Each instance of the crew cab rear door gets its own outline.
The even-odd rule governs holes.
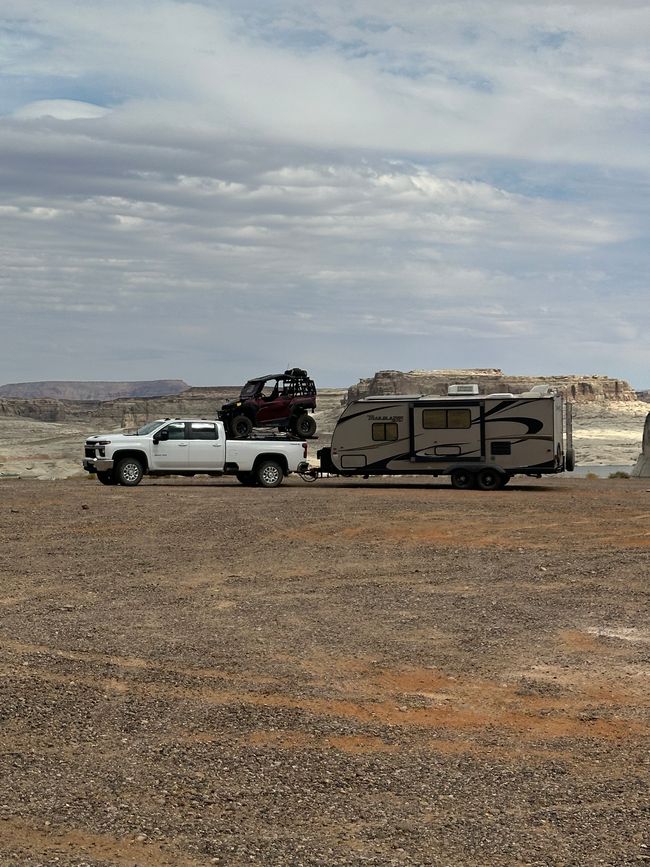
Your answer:
[[[189,463],[191,469],[216,471],[223,470],[225,457],[225,441],[219,437],[219,428],[214,422],[204,421],[189,423]]]

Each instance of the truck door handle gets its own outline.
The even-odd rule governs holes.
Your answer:
[[[179,445],[177,446],[182,447],[188,447],[189,444],[185,442],[181,442],[177,444]]]

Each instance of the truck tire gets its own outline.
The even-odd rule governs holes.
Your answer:
[[[99,482],[104,485],[113,485],[117,484],[113,471],[109,470],[110,471],[98,471],[96,474]]]
[[[240,414],[233,417],[229,425],[231,434],[235,438],[245,438],[251,435],[253,426],[251,421],[245,414]]]
[[[237,480],[244,486],[254,486],[258,484],[257,479],[254,473],[250,472],[237,472],[236,475]]]
[[[301,437],[309,438],[313,437],[316,432],[317,427],[316,422],[312,416],[305,412],[293,418],[291,425],[292,431],[297,435]]]
[[[115,475],[116,483],[126,486],[135,486],[139,484],[143,477],[144,472],[142,463],[136,457],[128,457],[119,461],[114,471]]]
[[[500,471],[490,467],[486,467],[478,472],[476,480],[478,488],[485,491],[490,491],[497,490],[503,487],[504,483],[504,476]]]
[[[465,490],[474,488],[476,481],[474,473],[467,469],[459,468],[451,471],[451,483],[453,488],[458,489]]]
[[[256,480],[259,485],[263,487],[278,487],[282,482],[284,477],[284,473],[281,466],[275,461],[271,460],[263,460],[258,465],[255,471]]]

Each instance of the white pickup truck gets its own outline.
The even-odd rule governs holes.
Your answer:
[[[96,474],[101,484],[133,486],[139,484],[145,474],[153,476],[207,474],[213,476],[232,474],[244,485],[259,485],[263,487],[275,487],[281,484],[285,476],[293,472],[303,473],[308,467],[306,442],[285,439],[245,440],[227,440],[223,422],[216,420],[175,418],[151,421],[133,433],[100,434],[90,437],[85,443],[83,466],[86,471]]]

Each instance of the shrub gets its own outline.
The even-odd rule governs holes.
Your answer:
[[[610,479],[630,479],[630,474],[624,471],[615,471],[617,472],[610,473],[608,477]]]

